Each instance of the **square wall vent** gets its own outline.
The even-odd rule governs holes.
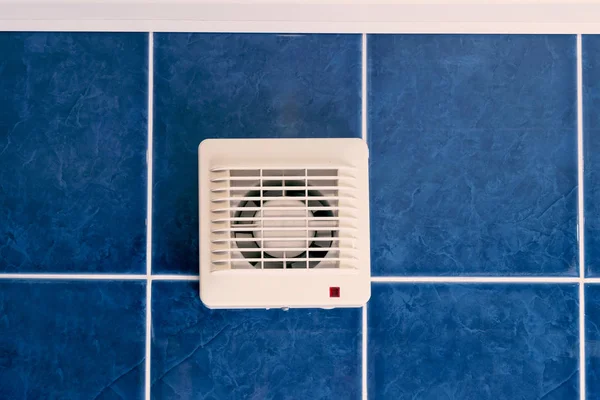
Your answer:
[[[365,142],[359,139],[210,139],[202,142],[199,147],[200,297],[207,307],[214,308],[360,307],[370,298],[370,257],[368,172],[368,150]]]

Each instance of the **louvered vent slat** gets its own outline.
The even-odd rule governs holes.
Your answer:
[[[237,248],[239,249],[232,249],[214,250],[214,253],[219,254],[236,253],[253,252],[256,250],[254,249],[243,249]],[[306,249],[303,247],[293,248],[281,247],[283,248],[278,248],[279,251],[303,251]],[[327,249],[330,250],[347,250],[351,252],[356,250],[350,247],[343,248],[339,247],[331,247]]]
[[[209,180],[213,183],[224,183],[232,181],[246,182],[250,181],[254,181],[259,180],[254,176],[242,176],[238,177],[220,176],[214,176]],[[331,175],[327,176],[314,176],[310,177],[310,180],[316,182],[320,182],[333,180],[343,182],[353,181],[355,177],[349,176],[334,176]]]
[[[348,212],[356,209],[353,207],[315,207],[295,206],[291,205],[288,207],[270,207],[269,210],[272,211],[283,211],[292,209],[305,209],[309,211],[337,211]],[[235,212],[238,211],[258,211],[262,209],[261,207],[225,207],[223,208],[214,208],[210,211],[213,213]]]
[[[226,238],[221,239],[221,238],[211,240],[211,243],[216,244],[230,243],[234,242],[253,241],[257,240],[254,238]],[[316,237],[311,240],[315,242],[345,242],[350,241],[355,239],[346,238],[342,238],[336,237],[320,239]],[[291,241],[306,240],[306,236],[302,237],[289,237],[277,237],[269,238],[269,241]],[[216,249],[212,252],[217,251]]]
[[[289,168],[278,169],[272,167],[266,168],[216,167],[211,169],[210,179],[211,227],[211,262],[213,270],[230,269],[254,269],[259,270],[272,269],[357,268],[355,250],[357,232],[357,212],[356,195],[357,185],[354,168],[339,166],[335,167]]]

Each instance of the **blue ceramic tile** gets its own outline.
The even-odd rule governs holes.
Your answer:
[[[147,140],[147,34],[67,33],[0,33],[0,181],[0,272],[142,272],[145,267],[145,239],[146,193],[145,152]]]
[[[584,137],[584,151],[585,179],[584,184],[585,198],[585,247],[586,255],[585,262],[588,276],[599,276],[600,270],[600,153],[600,36],[583,35],[582,40],[583,88],[583,109],[584,119],[583,123]]]
[[[361,399],[361,314],[359,309],[315,310],[294,309],[287,312],[279,310],[265,310],[213,311],[204,307],[199,298],[197,282],[162,282],[153,283],[152,326],[152,399],[158,399],[255,400],[282,399]]]
[[[26,399],[143,399],[144,390],[145,320],[145,286],[143,282],[99,282],[85,281],[73,282],[9,281],[0,281],[0,398],[13,400]]]
[[[371,169],[372,265],[374,275],[577,275],[578,254],[576,233],[577,207],[576,62],[575,36],[375,35],[368,38],[369,76],[369,137]]]
[[[369,305],[368,322],[368,377],[369,399],[403,399],[444,400],[477,399],[578,399],[579,376],[578,371],[578,290],[576,285],[376,285]]]
[[[586,335],[585,333],[586,347],[586,394],[588,399],[596,399],[600,398],[600,286],[596,285],[587,285],[585,291],[585,312],[586,316],[585,325]]]
[[[157,272],[194,274],[198,272],[197,147],[204,138],[259,138],[360,137],[361,35],[197,34],[156,34],[155,39],[154,176],[153,230],[153,270]]]

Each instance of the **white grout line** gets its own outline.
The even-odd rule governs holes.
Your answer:
[[[362,83],[361,88],[362,92],[361,105],[361,122],[362,140],[367,141],[367,98],[368,94],[367,89],[367,34],[363,32],[362,37]]]
[[[371,277],[371,282],[380,283],[579,283],[581,279],[576,277],[472,277],[424,276],[388,276],[386,277]]]
[[[367,304],[362,307],[362,400],[367,400],[368,398],[367,373],[368,369],[367,362],[368,326]]]
[[[143,274],[75,274],[67,273],[63,274],[33,273],[8,273],[6,274],[0,274],[0,280],[16,279],[31,280],[110,280],[146,280],[147,276]]]
[[[580,400],[586,400],[586,363],[585,340],[585,285],[582,281],[579,285],[579,340],[580,344],[579,349],[579,374]]]
[[[581,35],[577,35],[577,130],[578,174],[578,230],[577,235],[579,244],[580,278],[585,278],[585,259],[584,242],[585,228],[584,201],[584,165],[583,142],[583,112],[582,73],[582,40]]]
[[[145,346],[145,400],[150,400],[151,396],[150,392],[151,388],[151,334],[152,312],[151,314],[152,306],[152,280],[147,278],[146,285],[146,330],[145,334],[146,336]]]
[[[154,281],[158,280],[159,281],[199,281],[199,276],[197,275],[152,275],[151,278]]]
[[[367,94],[368,96],[367,87],[367,33],[362,33],[361,72],[361,128],[362,138],[366,143],[367,139]],[[367,374],[367,337],[368,333],[367,314],[367,303],[362,308],[362,357],[361,369],[362,391],[362,400],[368,400]]]
[[[542,283],[555,284],[578,283],[582,282],[586,284],[600,284],[600,278],[560,277],[466,277],[430,276],[377,276],[371,278],[371,282],[376,283]],[[59,273],[55,274],[47,273],[0,273],[0,280],[67,280],[132,281],[136,280],[159,281],[198,281],[200,276],[194,275],[175,275],[117,274],[83,274]]]
[[[148,32],[148,101],[147,105],[148,119],[147,125],[148,129],[147,170],[147,234],[146,269],[146,320],[145,363],[145,400],[151,400],[151,347],[152,303],[152,219],[153,203],[152,199],[153,179],[153,114],[154,66],[154,39],[153,32]]]
[[[153,177],[153,88],[154,84],[153,73],[153,34],[149,32],[148,47],[148,89],[147,110],[148,114],[147,127],[147,134],[148,138],[146,155],[147,169],[147,207],[146,226],[147,230],[146,263],[146,271],[147,275],[151,275],[152,267],[152,221],[153,199],[152,195]]]
[[[585,400],[586,396],[586,364],[585,341],[585,265],[585,242],[584,238],[585,230],[584,199],[584,164],[583,141],[583,82],[582,59],[582,36],[578,33],[577,38],[577,132],[578,154],[578,227],[579,263],[580,276],[579,293],[579,356],[580,360],[579,369],[580,400]]]

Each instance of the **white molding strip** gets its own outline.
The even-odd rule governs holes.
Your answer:
[[[158,0],[150,1],[132,0],[0,0],[0,31],[84,31],[225,32],[256,32],[419,33],[600,33],[600,0],[422,0],[378,0],[375,4],[367,0]]]

